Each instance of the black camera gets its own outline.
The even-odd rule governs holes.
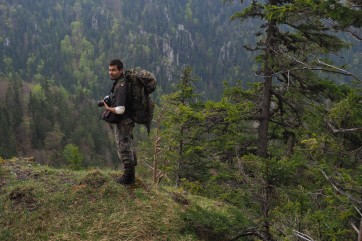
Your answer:
[[[98,101],[97,105],[98,103],[98,107],[100,107],[104,106],[104,102],[109,106],[111,106],[111,99],[108,95],[104,97],[103,100],[99,101]]]

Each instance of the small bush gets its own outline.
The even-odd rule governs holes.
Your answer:
[[[212,208],[202,207],[198,205],[191,205],[186,211],[181,214],[182,219],[185,221],[186,225],[183,231],[187,234],[192,234],[196,235],[199,239],[204,240],[225,240],[237,231],[244,224],[246,219],[236,210],[229,210],[226,208],[222,208],[218,209]]]

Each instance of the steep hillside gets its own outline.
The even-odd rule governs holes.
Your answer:
[[[227,240],[233,236],[238,227],[243,224],[243,217],[238,211],[223,203],[189,195],[173,188],[158,189],[143,180],[137,179],[136,185],[128,188],[118,184],[114,181],[119,172],[110,170],[93,170],[76,172],[63,169],[55,169],[37,164],[26,158],[15,158],[11,160],[1,160],[0,175],[0,240]]]
[[[231,15],[241,8],[239,4],[226,4],[221,1],[194,1],[190,0],[176,1],[113,1],[86,1],[76,0],[51,2],[42,0],[32,3],[23,0],[17,1],[1,0],[0,5],[0,43],[3,47],[0,51],[0,73],[13,75],[17,72],[25,81],[38,81],[52,80],[68,89],[86,89],[98,98],[103,95],[108,87],[102,86],[102,82],[107,79],[107,64],[111,58],[123,58],[127,67],[142,66],[156,73],[160,83],[159,93],[168,92],[171,86],[176,81],[183,66],[188,65],[194,67],[195,72],[201,79],[199,86],[208,97],[220,96],[222,81],[226,79],[240,79],[251,80],[250,75],[245,73],[252,60],[252,55],[241,46],[250,42],[253,34],[253,23],[244,24],[242,29],[239,23],[230,21]]]

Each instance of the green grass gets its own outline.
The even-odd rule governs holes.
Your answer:
[[[236,224],[232,216],[233,211],[227,211],[228,207],[218,204],[218,208],[213,208],[213,201],[194,197],[180,193],[172,188],[165,190],[154,188],[144,181],[137,179],[136,184],[130,187],[125,187],[115,182],[117,176],[122,173],[106,169],[99,170],[75,171],[64,169],[56,169],[17,159],[2,161],[0,180],[0,240],[209,240],[207,234],[211,232],[216,237],[224,237],[231,231],[227,228]]]

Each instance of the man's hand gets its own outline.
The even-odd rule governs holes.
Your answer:
[[[115,108],[113,107],[108,106],[106,102],[103,100],[104,105],[105,109],[114,113],[115,113]]]
[[[123,106],[111,107],[110,108],[104,100],[103,102],[106,110],[113,112],[115,114],[123,114],[125,111],[125,107]]]

